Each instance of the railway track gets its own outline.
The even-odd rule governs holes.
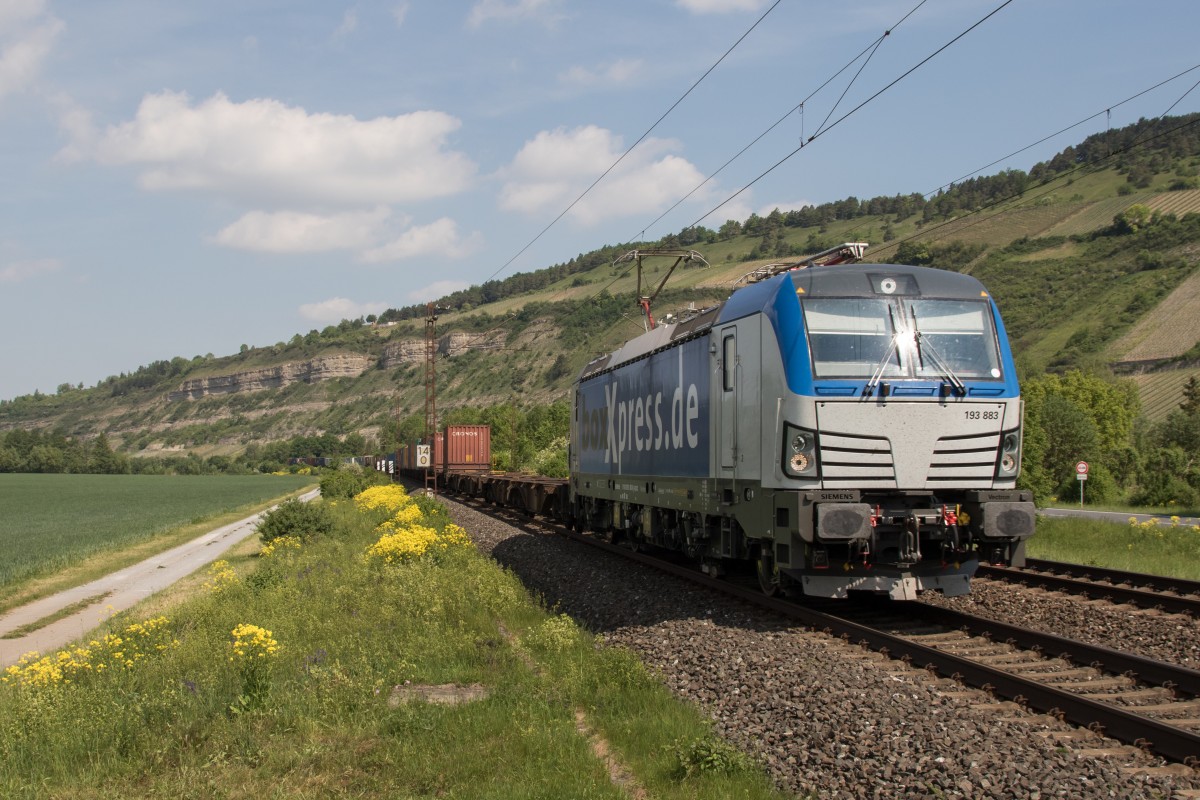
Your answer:
[[[1144,608],[1156,608],[1167,612],[1188,614],[1200,618],[1200,582],[1110,569],[1085,565],[1029,559],[1023,568],[981,565],[976,576],[1012,583],[1016,583],[1119,603],[1125,603]]]
[[[706,575],[689,564],[680,564],[473,500],[469,505],[529,530],[551,531],[751,604],[928,671],[1050,715],[1184,765],[1200,767],[1200,671],[958,612],[917,603],[891,604],[888,611],[854,609],[841,602],[814,607],[783,598],[765,596],[757,588]]]

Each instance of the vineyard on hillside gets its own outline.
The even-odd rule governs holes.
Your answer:
[[[1173,411],[1178,409],[1183,397],[1183,388],[1187,381],[1194,376],[1200,378],[1200,368],[1190,368],[1164,371],[1132,376],[1132,380],[1137,384],[1143,415],[1153,422],[1158,422],[1164,419]]]
[[[1194,309],[1200,309],[1200,271],[1196,271],[1181,284],[1150,313],[1141,319],[1135,327],[1113,345],[1111,351],[1119,361],[1141,361],[1165,359],[1180,356],[1192,348],[1200,339],[1200,314],[1194,313]]]
[[[1173,191],[1157,195],[1144,202],[1150,209],[1165,214],[1169,213],[1181,218],[1186,213],[1200,213],[1200,189]]]
[[[1045,231],[1046,236],[1061,236],[1084,235],[1111,225],[1114,217],[1136,203],[1147,203],[1157,195],[1148,193],[1115,197],[1075,206],[1071,215]]]

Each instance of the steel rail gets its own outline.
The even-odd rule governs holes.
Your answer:
[[[1200,581],[1121,570],[1096,566],[1039,559],[1026,559],[1026,569],[1061,574],[1091,580],[1126,584],[1151,590],[1173,592],[1183,595],[1200,595]]]
[[[903,635],[894,634],[776,597],[698,572],[693,566],[673,563],[583,534],[549,521],[520,516],[510,523],[524,529],[543,532],[547,529],[584,544],[793,619],[807,627],[829,633],[960,682],[980,688],[1033,709],[1058,716],[1080,727],[1102,730],[1105,735],[1152,752],[1167,759],[1193,766],[1200,764],[1200,735],[1096,700],[906,639]],[[472,503],[479,510],[494,516],[511,510]],[[1136,661],[1149,674],[1150,666],[1134,655],[1120,654]],[[985,619],[961,615],[972,623],[992,623]],[[1095,646],[1064,640],[1077,647],[1091,648]]]
[[[1191,765],[1200,761],[1200,735],[1129,711],[924,645],[880,630],[778,598],[767,597],[760,592],[703,574],[688,566],[671,563],[581,534],[555,527],[561,534],[599,549],[622,556],[707,588],[729,595],[796,620],[809,627],[857,642],[892,657],[909,661],[913,664],[1017,702],[1039,711],[1058,715],[1081,727],[1102,729],[1106,735],[1132,745],[1145,748],[1167,759]]]
[[[1155,608],[1174,613],[1183,613],[1200,617],[1200,597],[1171,595],[1141,588],[1132,588],[1042,572],[1030,564],[1025,568],[1014,568],[980,564],[976,577],[985,577],[1012,583],[1019,583],[1036,586],[1056,591],[1131,604],[1143,608]],[[1134,573],[1116,573],[1128,576]]]
[[[1144,683],[1162,686],[1192,697],[1200,696],[1200,671],[1101,646],[1079,641],[941,607],[908,602],[907,607],[920,607],[916,612],[925,618],[943,625],[963,629],[1023,648],[1035,650],[1048,655],[1056,655],[1084,666],[1091,666],[1116,675],[1129,675]]]

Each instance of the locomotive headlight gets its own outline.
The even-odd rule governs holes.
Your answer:
[[[996,473],[996,478],[1012,478],[1019,472],[1020,462],[1021,439],[1019,430],[1013,430],[1002,433],[1000,456],[997,466]]]
[[[817,447],[817,440],[815,432],[790,425],[785,425],[782,450],[782,468],[786,476],[800,478],[818,478]]]

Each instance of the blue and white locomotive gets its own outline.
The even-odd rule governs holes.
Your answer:
[[[906,600],[925,590],[965,594],[979,561],[1022,565],[1025,541],[1035,530],[1032,494],[1015,488],[1020,467],[1022,405],[1011,352],[997,308],[982,283],[968,275],[922,267],[854,263],[791,269],[740,288],[729,299],[686,320],[661,324],[586,366],[575,386],[570,458],[569,513],[576,527],[647,545],[680,550],[701,561],[712,574],[721,574],[737,562],[754,563],[762,590],[840,598],[858,590]]]

